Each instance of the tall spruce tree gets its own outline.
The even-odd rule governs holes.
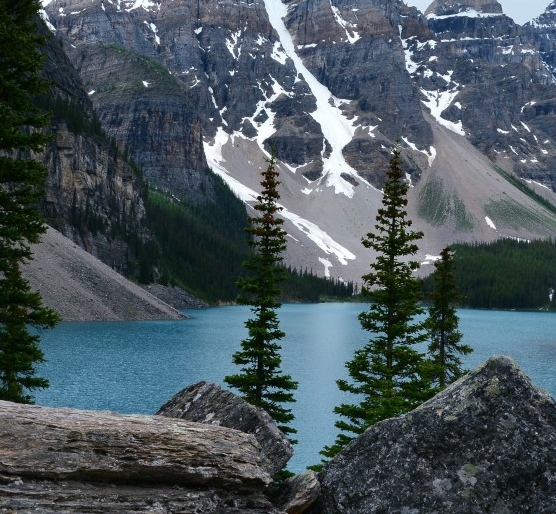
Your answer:
[[[470,346],[461,343],[462,333],[458,331],[459,320],[456,310],[459,301],[463,298],[459,293],[454,274],[455,257],[449,246],[442,250],[440,259],[435,262],[435,271],[433,275],[435,289],[428,295],[431,301],[429,309],[429,318],[430,342],[428,347],[430,363],[430,377],[434,387],[441,390],[467,372],[462,367],[460,355],[466,355],[474,351]]]
[[[399,147],[396,146],[385,178],[382,205],[376,216],[375,232],[369,232],[362,242],[364,246],[377,252],[376,260],[371,265],[372,271],[362,277],[364,282],[364,292],[370,303],[369,310],[360,313],[359,318],[362,328],[371,333],[370,342],[355,352],[353,359],[345,363],[351,380],[337,380],[339,390],[358,395],[359,403],[345,403],[335,407],[334,412],[342,417],[335,424],[341,431],[333,445],[325,448],[321,454],[329,458],[337,454],[354,436],[362,433],[370,426],[382,420],[400,415],[414,408],[430,395],[429,386],[423,374],[424,356],[415,349],[415,345],[427,340],[426,318],[418,319],[425,312],[419,303],[421,296],[421,281],[412,274],[419,266],[419,262],[409,259],[419,250],[415,242],[423,237],[423,233],[410,230],[412,223],[407,217],[406,207],[408,186],[403,173]]]
[[[257,198],[258,203],[253,208],[260,214],[249,218],[250,225],[245,230],[250,236],[249,243],[253,251],[250,257],[245,261],[244,267],[250,272],[248,276],[238,278],[237,284],[241,291],[238,302],[243,305],[250,305],[254,316],[245,323],[249,336],[241,342],[242,349],[233,355],[233,363],[242,367],[240,373],[225,377],[225,382],[240,391],[243,398],[250,403],[267,411],[285,434],[292,434],[297,431],[288,425],[294,418],[291,409],[286,408],[281,404],[295,401],[292,391],[297,389],[297,383],[290,376],[282,373],[281,366],[280,345],[275,342],[284,337],[285,333],[279,327],[279,321],[276,311],[281,305],[277,298],[280,292],[278,285],[284,278],[284,268],[282,264],[282,253],[286,247],[286,233],[282,228],[283,220],[277,216],[279,212],[278,172],[275,167],[276,163],[273,155],[268,162],[268,167],[262,174],[262,192]]]
[[[43,361],[43,354],[38,345],[38,336],[30,334],[29,327],[46,328],[54,326],[58,320],[57,314],[42,306],[40,296],[30,291],[28,284],[21,275],[20,264],[32,258],[31,246],[47,228],[37,206],[45,193],[46,168],[32,159],[33,153],[42,151],[49,138],[39,130],[49,124],[49,117],[38,110],[33,102],[35,96],[45,91],[50,86],[40,77],[43,61],[41,50],[44,40],[38,30],[40,2],[34,0],[0,1],[0,264],[0,399],[24,403],[32,403],[28,390],[47,387],[49,381],[35,376],[34,363]]]

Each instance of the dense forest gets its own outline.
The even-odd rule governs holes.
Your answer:
[[[461,305],[472,308],[501,309],[532,309],[555,308],[555,299],[551,294],[556,286],[556,240],[540,240],[528,242],[509,239],[504,239],[489,243],[457,244],[451,246],[455,253],[455,267],[456,281],[460,292],[465,298]],[[431,275],[424,282],[425,293],[431,290],[433,282]]]

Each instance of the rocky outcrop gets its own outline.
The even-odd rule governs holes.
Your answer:
[[[502,14],[503,10],[501,4],[496,0],[434,0],[425,12],[425,15],[432,14],[442,16],[459,14],[468,11],[475,11],[476,13],[487,14]]]
[[[13,512],[39,511],[44,513],[57,512],[187,512],[208,513],[213,512],[270,513],[277,512],[262,494],[271,479],[260,467],[261,453],[254,437],[238,431],[211,425],[203,425],[157,416],[122,415],[113,413],[57,409],[0,402],[0,511]]]
[[[137,173],[107,139],[103,132],[81,78],[63,50],[60,40],[49,38],[44,71],[45,78],[53,82],[53,87],[42,101],[47,109],[54,114],[51,128],[52,142],[46,146],[44,154],[39,157],[49,170],[46,184],[47,194],[40,207],[47,222],[87,251],[120,272],[130,274],[134,271],[129,264],[136,256],[125,235],[133,234],[136,243],[142,243],[153,238],[144,227],[145,210],[142,197],[143,192]]]
[[[316,502],[321,492],[321,488],[315,472],[308,471],[289,478],[282,482],[269,493],[269,497],[274,505],[282,512],[289,514],[302,514],[308,511]]]
[[[528,29],[524,29],[503,13],[499,1],[465,1],[435,0],[426,11],[428,28],[432,32],[427,38],[416,36],[408,30],[404,35],[408,58],[408,69],[415,84],[420,87],[432,112],[438,109],[436,117],[440,122],[450,126],[464,135],[493,161],[506,169],[513,169],[519,175],[539,182],[551,187],[555,180],[552,174],[556,156],[546,141],[556,136],[543,110],[535,110],[533,106],[550,102],[553,95],[553,78],[544,61],[537,37]]]
[[[301,171],[311,182],[322,177],[324,157],[331,152],[331,141],[327,140],[319,123],[311,115],[317,107],[317,100],[300,65],[290,58],[269,14],[276,2],[253,0],[246,2],[212,0],[195,4],[180,1],[139,4],[135,2],[63,1],[54,0],[45,7],[49,18],[85,84],[106,131],[142,168],[149,180],[162,187],[192,194],[207,186],[202,138],[211,139],[220,131],[253,141],[268,151],[273,145],[279,159]],[[388,146],[399,133],[402,125],[408,139],[422,147],[432,145],[432,133],[422,116],[419,92],[412,84],[404,66],[404,51],[399,38],[399,24],[416,17],[416,11],[396,2],[381,0],[335,1],[307,0],[290,4],[285,21],[304,66],[334,95],[342,99],[342,109],[349,118],[356,116],[361,128],[358,139],[371,140],[369,128],[378,126],[379,139]],[[362,163],[362,145],[354,145],[345,149],[347,161],[379,185],[382,178]]]
[[[236,429],[248,434],[252,434],[260,445],[262,450],[263,460],[259,465],[272,477],[284,468],[294,452],[293,448],[286,436],[280,431],[268,414],[264,410],[256,408],[239,397],[215,384],[204,382],[200,382],[189,386],[178,393],[160,408],[156,414],[168,417]]]
[[[509,358],[497,357],[490,360],[409,414],[374,425],[339,454],[319,475],[322,488],[322,495],[312,513],[408,512],[417,513],[437,512],[458,514],[477,512],[553,512],[556,492],[556,458],[554,451],[556,444],[556,403],[547,393],[534,387],[528,378]]]

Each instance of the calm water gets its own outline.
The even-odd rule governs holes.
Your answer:
[[[39,368],[39,374],[50,379],[50,389],[35,393],[36,404],[133,413],[151,414],[183,387],[201,380],[223,384],[222,377],[238,371],[231,363],[231,356],[246,335],[243,323],[250,315],[249,307],[220,307],[206,310],[184,311],[192,318],[184,321],[85,323],[65,323],[42,334],[42,348],[48,361]],[[320,461],[319,450],[333,442],[337,432],[334,426],[333,406],[351,398],[338,391],[334,380],[346,377],[344,363],[352,357],[354,350],[367,342],[368,334],[361,330],[357,317],[365,304],[286,304],[280,310],[281,327],[287,334],[283,342],[283,370],[300,383],[296,394],[297,402],[292,406],[296,419],[293,425],[298,429],[296,452],[288,468],[297,473]],[[510,355],[535,382],[556,397],[556,313],[460,310],[459,314],[464,340],[476,350],[464,361],[471,369],[493,355]]]

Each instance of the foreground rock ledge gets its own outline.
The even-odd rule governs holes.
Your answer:
[[[23,405],[0,401],[0,510],[11,509],[20,512],[28,508],[43,508],[42,512],[110,512],[143,512],[156,504],[156,512],[166,512],[216,512],[219,508],[231,512],[275,512],[262,493],[272,479],[259,466],[261,458],[259,445],[252,436],[235,430],[156,416],[124,415],[107,412],[84,411]]]
[[[323,492],[311,513],[358,513],[391,512],[412,514],[447,513],[461,514],[490,512],[504,514],[527,512],[544,513],[556,512],[556,403],[547,393],[533,386],[531,382],[509,358],[497,357],[490,360],[406,416],[384,421],[370,428],[343,451],[318,475]]]
[[[294,450],[288,439],[277,427],[275,423],[266,411],[255,407],[231,392],[213,383],[202,381],[189,386],[175,395],[157,411],[156,415],[182,419],[193,422],[222,426],[235,429],[245,433],[252,434],[260,445],[263,459],[259,465],[271,476],[276,475],[287,463],[293,454]]]

